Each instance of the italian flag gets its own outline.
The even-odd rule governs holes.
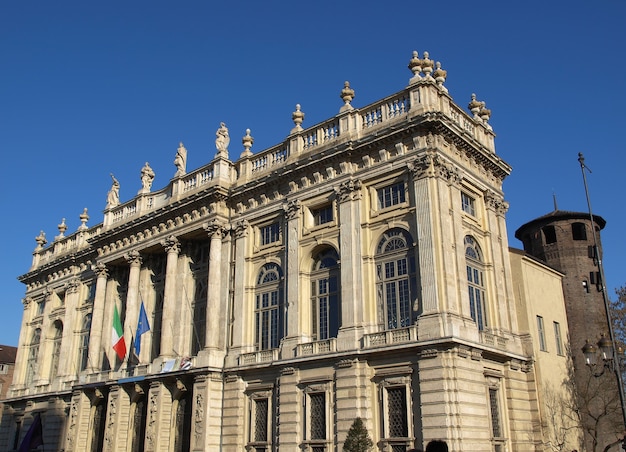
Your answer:
[[[123,330],[118,311],[116,304],[114,308],[114,313],[112,329],[112,347],[115,351],[119,359],[122,360],[125,358],[126,352],[126,347],[123,335]]]

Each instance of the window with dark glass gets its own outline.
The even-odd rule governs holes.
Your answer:
[[[333,210],[332,203],[324,206],[311,210],[315,226],[331,222],[333,221]]]
[[[394,184],[377,189],[378,201],[378,205],[379,209],[383,209],[389,207],[403,203],[406,201],[405,187],[403,182]]]
[[[539,347],[541,351],[547,351],[547,350],[544,325],[544,320],[542,316],[537,316],[537,327],[538,331]]]
[[[572,226],[572,234],[573,240],[580,240],[584,241],[587,240],[586,227],[587,226],[583,223],[578,222],[576,223],[572,223],[571,228]]]
[[[547,244],[555,243],[557,240],[555,227],[551,225],[550,225],[543,227],[542,232],[543,230],[546,245]]]
[[[265,245],[276,242],[280,240],[280,223],[276,222],[260,228],[260,239],[261,245]]]
[[[59,320],[54,321],[54,334],[52,346],[52,358],[50,372],[50,378],[52,379],[57,376],[61,350],[61,344],[63,333],[63,323]]]
[[[377,247],[376,256],[376,270],[378,302],[384,315],[384,324],[386,329],[393,329],[407,327],[413,323],[413,302],[416,290],[415,259],[412,239],[408,232],[395,228],[384,233]]]
[[[309,393],[310,413],[310,439],[315,440],[326,439],[326,397],[325,393]]]
[[[28,351],[28,355],[26,377],[26,384],[29,385],[33,383],[37,370],[37,366],[39,349],[41,338],[41,329],[37,328],[33,333]]]
[[[488,326],[487,319],[484,277],[484,266],[481,251],[474,239],[470,236],[466,236],[465,241],[465,248],[466,266],[471,318],[477,323],[479,330],[483,330]]]
[[[408,422],[407,411],[406,388],[405,386],[400,386],[398,387],[391,387],[387,388],[387,398],[388,420],[389,425],[388,430],[388,434],[390,438],[404,438],[408,436]]]
[[[467,194],[463,192],[461,193],[462,209],[463,211],[473,216],[475,216],[475,199]]]
[[[337,336],[339,325],[339,302],[338,279],[339,275],[338,266],[339,257],[334,249],[327,249],[317,254],[314,259],[313,268],[311,275],[311,287],[312,329],[314,339],[319,340],[325,340]]]
[[[257,278],[256,293],[255,316],[255,343],[258,350],[265,350],[278,348],[283,335],[283,307],[282,272],[281,267],[274,263],[270,263],[263,266]]]
[[[89,360],[88,352],[90,337],[90,331],[92,318],[92,314],[88,312],[83,318],[79,335],[79,368],[81,371],[86,369],[88,365],[88,358]]]

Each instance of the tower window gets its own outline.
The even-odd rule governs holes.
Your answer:
[[[586,227],[584,223],[574,223],[571,225],[572,229],[572,234],[573,240],[587,240],[586,229]]]
[[[543,228],[543,232],[545,239],[545,243],[547,244],[556,243],[557,240],[555,227],[550,225],[551,226],[546,226]]]

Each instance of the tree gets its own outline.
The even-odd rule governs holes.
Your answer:
[[[621,346],[623,351],[626,349],[626,285],[616,289],[617,299],[610,301],[610,310],[614,333],[614,337],[617,346]],[[626,385],[626,366],[622,368],[622,382]],[[624,356],[619,357],[624,359]]]
[[[371,450],[373,446],[373,442],[370,437],[368,432],[361,418],[357,417],[353,422],[348,432],[343,448],[343,452],[367,452]]]

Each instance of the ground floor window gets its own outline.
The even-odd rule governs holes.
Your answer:
[[[304,442],[311,452],[325,452],[329,450],[331,446],[329,428],[331,424],[330,413],[330,383],[322,383],[308,386],[304,389],[305,423],[306,421]]]
[[[381,440],[386,446],[385,450],[395,451],[406,451],[413,441],[412,435],[411,400],[411,379],[410,374],[382,378],[380,381],[379,386],[381,421]]]

